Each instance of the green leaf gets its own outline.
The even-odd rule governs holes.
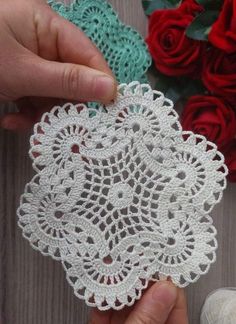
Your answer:
[[[220,10],[224,2],[224,0],[196,0],[197,3],[201,5],[206,9],[204,10]]]
[[[155,88],[159,91],[163,92],[166,97],[170,99],[175,103],[179,101],[180,100],[185,99],[193,95],[198,94],[204,93],[205,89],[201,81],[199,80],[193,80],[187,77],[169,77],[162,74],[158,72],[157,80]]]
[[[219,15],[219,11],[213,10],[209,10],[203,12],[196,17],[191,24],[187,27],[186,31],[186,35],[190,38],[197,40],[207,41],[208,39],[208,35],[210,31],[212,25],[217,19]]]
[[[177,8],[181,2],[181,0],[142,0],[143,7],[146,15],[151,15],[154,11],[162,9]]]
[[[159,2],[160,1],[155,1],[143,0],[142,2],[144,10],[146,15],[150,15],[155,11],[159,9],[162,9],[162,7]]]
[[[169,0],[164,2],[168,2],[170,6],[171,4],[172,8],[176,8],[177,7],[181,4],[182,0]]]

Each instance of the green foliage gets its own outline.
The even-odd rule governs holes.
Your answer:
[[[188,27],[186,30],[186,35],[190,38],[197,40],[207,41],[208,39],[208,35],[211,29],[212,24],[216,21],[219,15],[219,11],[213,10],[209,10],[203,12],[198,15]]]
[[[224,0],[194,0],[198,3],[203,6],[205,10],[220,10],[223,4]]]
[[[193,80],[187,77],[169,77],[157,72],[157,80],[155,88],[159,91],[163,92],[166,97],[170,99],[175,103],[180,100],[186,99],[187,98],[193,95],[204,93],[205,89],[201,81],[199,80]]]
[[[150,15],[155,11],[159,9],[166,9],[175,8],[179,6],[181,2],[181,0],[142,0],[143,7],[146,14],[146,15]]]

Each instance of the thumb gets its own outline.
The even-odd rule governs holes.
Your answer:
[[[142,298],[136,305],[134,309],[128,318],[125,324],[165,324],[167,320],[169,315],[175,304],[177,297],[177,289],[172,283],[168,282],[158,282],[153,285],[145,294]]]
[[[19,88],[17,92],[21,94],[21,96],[31,96],[46,97],[61,98],[69,100],[92,101],[98,101],[104,103],[110,102],[116,95],[117,86],[115,80],[109,75],[102,72],[86,66],[77,64],[48,61],[37,56],[30,56],[30,58],[24,61],[23,67],[21,70],[20,80],[23,80],[17,84]]]

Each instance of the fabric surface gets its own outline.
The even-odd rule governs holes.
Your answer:
[[[158,280],[170,277],[175,284],[182,287],[198,280],[201,275],[207,273],[211,265],[216,259],[215,251],[217,247],[216,230],[209,215],[215,204],[219,202],[226,184],[225,177],[227,173],[223,157],[214,144],[210,143],[202,136],[187,132],[183,132],[172,102],[164,97],[162,93],[152,90],[148,84],[133,83],[120,85],[117,100],[107,107],[101,107],[97,110],[87,107],[83,104],[67,104],[62,107],[56,107],[49,113],[44,114],[41,121],[35,125],[31,141],[30,157],[33,161],[33,168],[37,173],[30,183],[26,185],[18,211],[19,225],[22,229],[24,237],[29,240],[33,248],[62,262],[68,281],[73,288],[76,296],[85,300],[88,305],[95,306],[102,310],[111,308],[120,309],[126,305],[131,305],[141,297],[142,290],[146,288],[149,280]]]

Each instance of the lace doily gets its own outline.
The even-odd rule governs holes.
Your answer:
[[[146,74],[147,70],[151,64],[151,58],[146,45],[141,35],[132,28],[123,24],[118,18],[117,14],[109,3],[105,0],[75,0],[70,4],[66,4],[53,0],[49,0],[48,2],[52,9],[84,31],[89,38],[94,42],[103,54],[119,83],[128,83],[134,80],[138,80],[141,82],[147,82]]]
[[[152,90],[149,85],[134,83],[120,85],[117,101],[110,105],[94,110],[82,104],[67,104],[62,107],[56,107],[49,113],[44,114],[41,121],[35,125],[31,141],[30,155],[33,161],[33,167],[37,173],[31,182],[27,184],[18,210],[19,224],[33,248],[62,262],[69,282],[77,296],[84,299],[88,305],[95,306],[102,310],[111,308],[120,309],[125,305],[132,305],[141,295],[143,289],[147,287],[148,281],[170,277],[175,284],[182,287],[196,281],[203,274],[207,273],[211,264],[216,260],[215,251],[217,247],[216,232],[209,213],[222,196],[222,192],[226,185],[225,177],[227,173],[222,154],[218,152],[216,146],[201,136],[182,131],[171,101],[165,98],[162,93]]]

